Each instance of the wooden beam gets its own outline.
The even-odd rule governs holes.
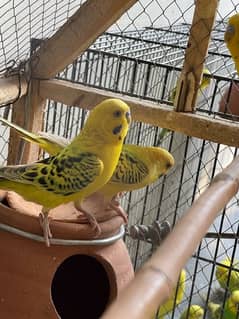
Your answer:
[[[45,105],[45,99],[42,99],[39,95],[39,80],[33,80],[30,85],[29,95],[23,97],[14,104],[12,114],[12,122],[17,124],[22,127],[30,131],[34,132],[38,132],[42,130],[43,122],[43,117]],[[20,164],[37,161],[39,157],[39,147],[32,143],[28,143],[22,140],[18,134],[12,129],[10,132],[9,146],[8,161],[8,165]]]
[[[219,1],[215,0],[208,1],[206,0],[197,0],[196,3],[194,15],[187,47],[185,57],[183,68],[179,80],[175,100],[176,111],[192,112],[194,109],[203,69],[203,65],[206,57],[211,34],[216,14]]]
[[[166,106],[161,104],[158,104],[123,95],[89,87],[61,80],[50,80],[46,81],[40,81],[40,94],[42,98],[47,99],[49,98],[67,105],[78,106],[82,108],[90,109],[103,100],[109,98],[119,98],[128,103],[131,109],[132,116],[135,121],[140,121],[157,126],[180,132],[186,135],[208,140],[215,142],[237,147],[239,146],[239,123],[235,123],[222,119],[217,119],[206,116],[202,116],[197,114],[193,114],[173,111]]]
[[[17,98],[22,96],[26,94],[27,90],[27,84],[26,80],[22,74],[20,78],[20,83],[18,75],[13,76],[2,78],[0,78],[0,105],[5,105],[11,103],[17,99]]]
[[[61,28],[36,51],[31,58],[32,70],[32,77],[37,78],[46,79],[54,77],[58,72],[64,69],[67,65],[71,63],[94,42],[97,37],[101,34],[123,14],[128,9],[138,0],[87,0],[78,10]]]
[[[9,143],[8,146],[8,153],[7,164],[9,165],[13,165],[20,164],[21,155],[23,151],[24,145],[25,145],[23,141],[20,137],[15,130],[10,129]],[[25,127],[25,119],[24,121],[25,110],[26,96],[23,96],[22,98],[16,101],[13,105],[12,113],[12,117],[11,121],[23,127]]]

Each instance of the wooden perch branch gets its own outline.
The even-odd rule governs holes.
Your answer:
[[[180,220],[176,225],[173,230],[145,265],[140,269],[135,278],[122,292],[119,297],[109,308],[101,318],[104,319],[119,319],[123,318],[140,319],[152,318],[158,307],[164,302],[168,295],[170,289],[177,283],[177,279],[182,268],[193,253],[215,218],[228,202],[239,190],[239,157],[237,157],[229,166],[216,176],[206,191],[196,200],[192,206]]]
[[[191,29],[187,47],[185,55],[184,65],[182,70],[177,89],[175,100],[176,111],[192,112],[194,108],[201,79],[204,61],[207,54],[210,37],[216,14],[216,10],[218,5],[219,0],[213,0],[209,1],[205,0],[197,0]]]
[[[26,79],[25,79],[22,74],[19,84],[19,79],[17,75],[15,75],[10,77],[4,78],[0,78],[0,105],[5,105],[10,103],[17,99],[17,98],[22,96],[26,94],[27,90],[27,84]],[[19,86],[20,83],[20,88]]]
[[[31,59],[32,63],[32,76],[36,78],[43,78],[47,79],[53,77],[71,63],[94,42],[97,37],[101,34],[123,14],[128,9],[137,1],[135,0],[87,0],[80,8],[50,39],[45,41],[39,50],[35,52]]]
[[[40,82],[40,93],[41,97],[46,99],[49,98],[67,105],[80,106],[78,107],[89,109],[103,100],[109,98],[119,98],[128,103],[131,108],[132,115],[134,120],[143,122],[157,126],[167,128],[171,130],[180,132],[186,135],[208,140],[215,142],[238,147],[239,145],[239,124],[230,122],[230,121],[206,117],[195,114],[175,112],[171,110],[164,105],[159,105],[155,103],[149,102],[115,93],[109,92],[103,90],[92,88],[62,80],[49,80]]]

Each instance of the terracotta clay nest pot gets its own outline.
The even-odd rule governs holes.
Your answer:
[[[220,116],[224,118],[231,119],[229,120],[239,121],[239,83],[232,83],[231,89],[230,86],[226,89],[219,103],[219,112],[221,112]]]
[[[41,207],[35,204],[27,202],[14,192],[1,192],[0,197],[1,201],[0,206],[0,253],[1,257],[0,270],[0,317],[5,319],[20,318],[18,319],[32,318],[36,319],[55,318],[69,319],[73,318],[98,319],[108,305],[127,284],[133,278],[134,272],[127,249],[122,239],[114,240],[106,244],[96,245],[92,240],[103,238],[117,238],[123,224],[123,219],[113,211],[106,211],[99,213],[96,217],[102,231],[101,235],[96,238],[94,233],[83,216],[79,216],[71,203],[59,207],[51,211],[50,215],[51,219],[50,226],[53,234],[53,238],[64,239],[66,244],[53,244],[48,248],[41,242],[28,238],[7,230],[5,226],[15,229],[38,236],[42,236],[42,230],[40,226],[38,217]],[[72,245],[72,240],[91,240],[88,244]]]

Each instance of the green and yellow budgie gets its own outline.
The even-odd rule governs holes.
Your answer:
[[[200,85],[200,90],[199,92],[204,90],[205,89],[210,85],[211,79],[211,78],[204,75],[209,75],[211,74],[209,70],[206,68],[203,69],[203,74],[202,79]],[[162,128],[159,135],[159,145],[163,139],[163,138],[171,131],[165,128]],[[169,100],[169,101],[174,102],[176,94],[177,86],[177,85],[170,91]]]
[[[99,191],[104,195],[105,205],[110,204],[110,208],[116,209],[117,207],[120,208],[117,198],[117,194],[121,194],[123,192],[139,189],[156,181],[160,176],[165,175],[174,164],[174,158],[167,150],[157,147],[151,147],[139,146],[131,144],[125,144],[123,146],[119,161],[111,178]],[[112,204],[112,198],[113,200],[113,207]]]
[[[180,316],[180,319],[202,319],[204,315],[204,309],[200,306],[195,304],[190,306],[188,310],[188,308],[184,310]]]
[[[231,54],[233,61],[234,61],[237,72],[239,75],[239,15],[238,13],[229,18],[228,24],[224,35],[224,40]]]
[[[202,74],[203,74],[202,77],[199,88],[200,88],[201,91],[205,89],[210,85],[211,79],[211,78],[206,76],[206,75],[210,75],[211,74],[209,70],[206,68],[204,68]],[[177,86],[178,84],[171,90],[169,98],[169,101],[174,102],[176,95]]]
[[[210,310],[211,316],[214,319],[237,319],[239,315],[239,290],[234,290],[228,298],[225,303],[224,309],[222,309],[222,305],[213,302],[209,302],[208,305],[208,309]]]
[[[76,208],[85,214],[91,224],[96,228],[97,232],[100,231],[99,226],[94,216],[89,213],[84,211],[81,207],[81,202],[87,197],[102,187],[111,177],[118,162],[124,139],[127,133],[130,120],[130,110],[127,104],[117,99],[107,99],[95,107],[91,112],[80,134],[67,146],[63,148],[60,152],[45,159],[31,164],[23,165],[8,166],[0,168],[0,189],[13,190],[22,196],[27,200],[37,203],[43,206],[40,218],[46,243],[49,247],[49,237],[51,237],[48,216],[49,210],[64,203],[74,201]]]
[[[178,283],[178,287],[175,288],[169,300],[168,300],[162,305],[160,307],[158,315],[158,319],[163,319],[166,314],[172,311],[174,307],[178,305],[182,300],[184,296],[185,287],[186,277],[186,271],[183,269],[182,269],[180,274]]]
[[[228,289],[231,293],[234,290],[239,290],[239,261],[237,260],[232,261],[229,257],[219,262],[222,265],[217,265],[216,268],[216,277],[221,287],[225,289],[228,287]],[[238,271],[234,270],[231,270],[231,273],[227,267],[232,267],[236,269],[238,269]],[[224,267],[223,265],[228,266]],[[230,274],[230,279],[229,277]]]
[[[98,209],[107,208],[115,210],[127,223],[127,216],[119,204],[117,197],[117,194],[127,191],[131,191],[141,188],[154,182],[162,175],[166,174],[170,168],[174,165],[174,158],[167,150],[157,147],[146,147],[129,144],[123,146],[116,168],[110,180],[96,193],[88,197],[85,201],[92,200],[96,197],[98,203],[100,195],[101,204]],[[26,140],[37,144],[51,155],[55,155],[70,143],[68,140],[48,133],[42,132],[38,134],[31,133],[20,127],[4,119],[0,119],[1,121],[14,129]]]

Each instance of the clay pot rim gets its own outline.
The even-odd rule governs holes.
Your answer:
[[[119,230],[123,223],[123,219],[119,216],[114,216],[106,220],[99,222],[102,232],[96,239],[94,232],[89,224],[76,222],[76,220],[61,220],[51,219],[50,224],[51,230],[53,234],[53,238],[71,240],[87,240],[104,239],[119,234]],[[42,236],[42,230],[39,221],[38,216],[31,215],[20,212],[7,206],[0,202],[0,223],[10,226],[25,232],[30,233],[34,235]]]
[[[50,239],[50,243],[51,245],[72,246],[104,246],[113,244],[116,241],[122,239],[125,234],[125,229],[123,225],[120,226],[119,232],[109,237],[88,239],[70,239],[54,238]],[[11,234],[18,235],[24,238],[33,240],[39,242],[45,242],[45,240],[43,236],[37,235],[32,233],[26,232],[20,229],[10,226],[6,224],[1,224],[0,222],[0,231],[2,230],[11,233]]]

